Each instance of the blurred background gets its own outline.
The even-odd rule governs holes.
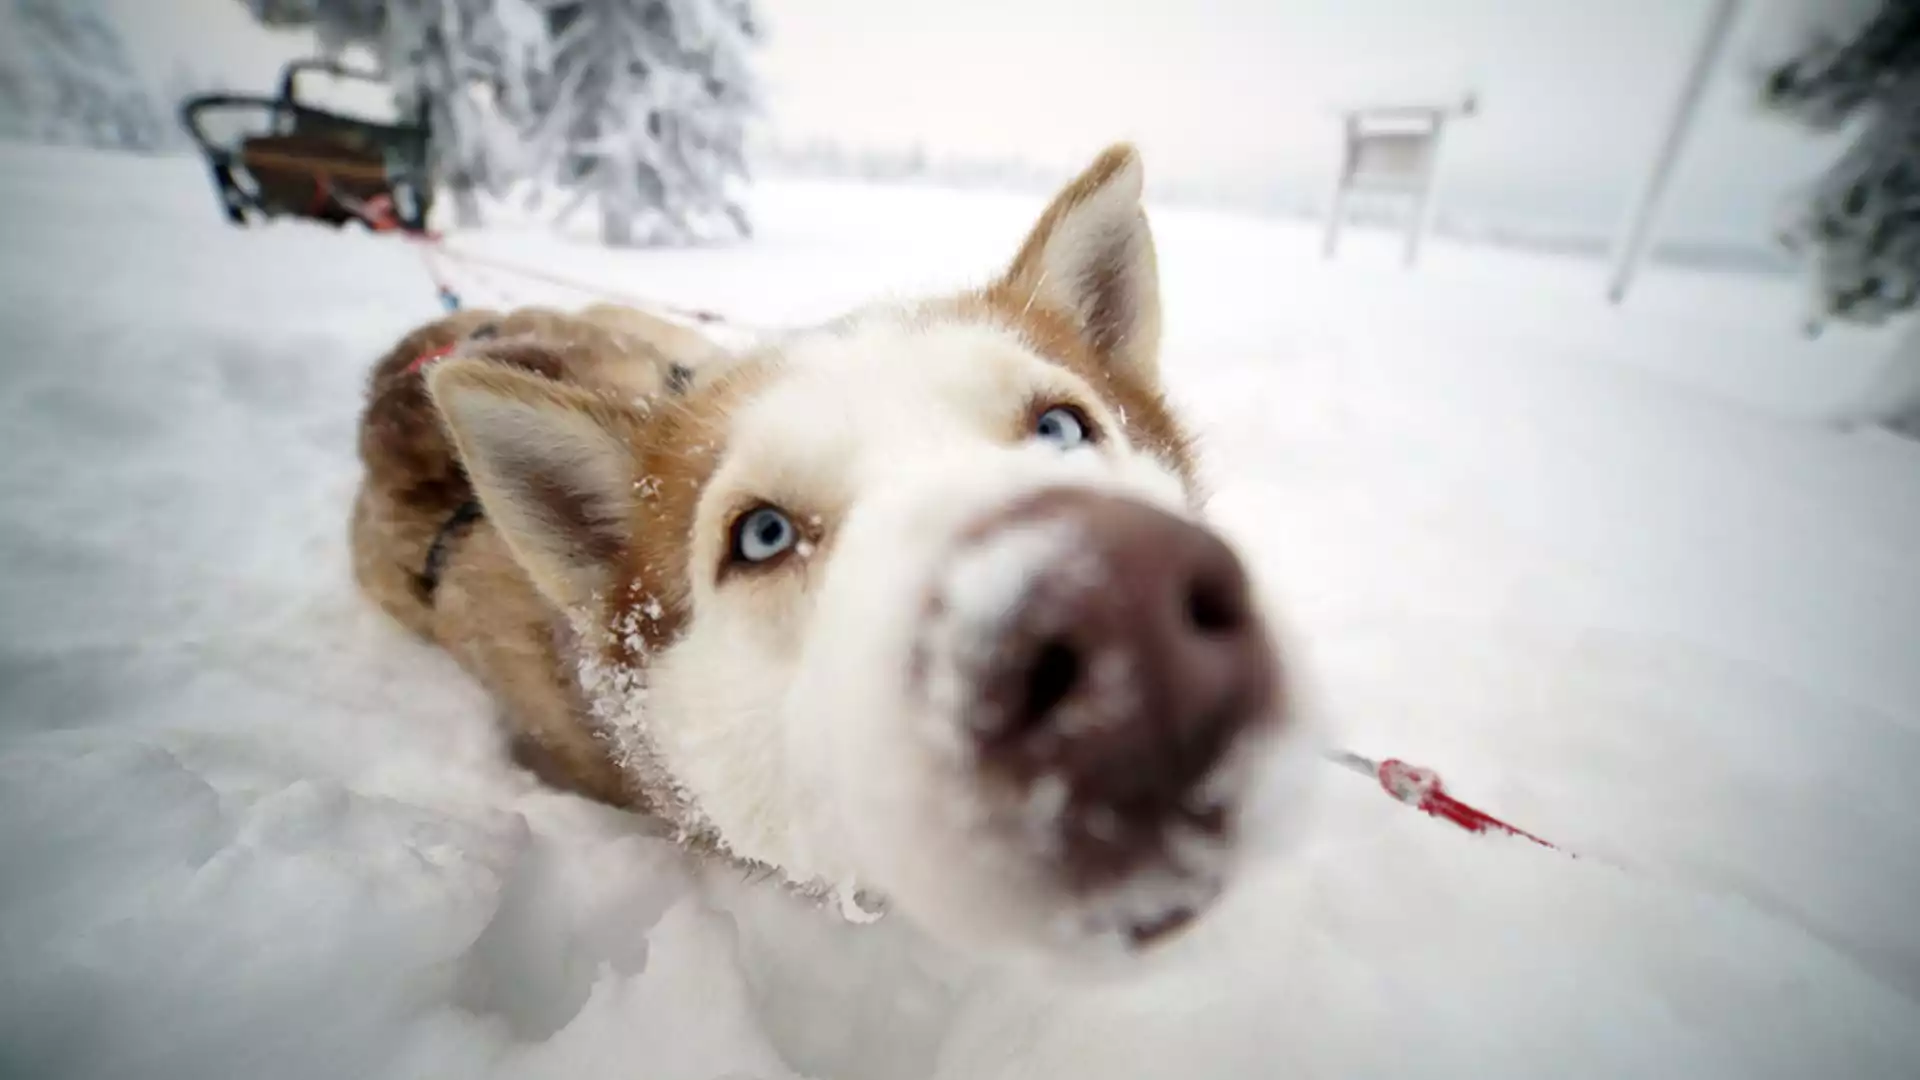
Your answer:
[[[1364,107],[1469,107],[1405,179],[1433,181],[1431,205],[1358,189],[1341,216],[1364,226],[1402,228],[1413,215],[1436,238],[1612,260],[1612,296],[1647,263],[1818,278],[1817,213],[1837,221],[1836,194],[1867,164],[1835,165],[1850,146],[1893,143],[1892,121],[1875,120],[1874,81],[1900,75],[1911,58],[1863,40],[1874,0],[1543,0],[1518,6],[1493,0],[1120,3],[1094,9],[1073,0],[993,0],[964,6],[928,0],[624,0],[12,0],[0,66],[0,136],[150,154],[192,152],[179,103],[204,92],[270,94],[290,59],[330,57],[380,81],[304,87],[307,101],[430,122],[433,182],[446,189],[457,226],[487,221],[485,202],[523,196],[493,220],[535,215],[612,244],[686,243],[747,234],[746,191],[752,178],[815,177],[1041,192],[1114,139],[1137,141],[1152,164],[1154,199],[1275,219],[1325,220],[1345,158],[1345,120]],[[1803,322],[1815,328],[1837,311],[1876,326],[1913,297],[1883,266],[1861,270],[1865,226],[1854,221],[1855,255],[1828,252],[1826,298],[1810,289]],[[1903,415],[1908,393],[1875,385],[1863,392],[1888,400],[1822,409]],[[1877,33],[1897,38],[1911,14],[1894,2]],[[1847,303],[1865,278],[1884,289],[1877,302]],[[1886,221],[1895,201],[1877,200],[1865,217]],[[1804,79],[1768,87],[1799,62]],[[1868,379],[1856,365],[1843,365],[1838,381]]]
[[[609,54],[684,37],[729,89],[715,104],[747,110],[753,163],[768,175],[797,171],[1041,189],[1116,137],[1137,140],[1153,163],[1159,195],[1286,216],[1320,213],[1339,152],[1339,109],[1359,104],[1442,101],[1476,92],[1484,110],[1447,139],[1448,188],[1440,232],[1518,238],[1597,252],[1614,236],[1651,164],[1714,6],[1712,0],[1545,1],[1516,5],[1487,0],[1313,2],[1120,3],[1093,8],[1068,0],[1002,0],[962,5],[926,0],[873,0],[594,4],[523,0],[378,3],[374,0],[21,0],[0,77],[6,134],[141,152],[186,148],[175,107],[186,94],[213,89],[268,91],[285,60],[324,51],[384,70],[400,93],[487,85],[492,102],[464,102],[440,136],[461,146],[490,135],[487,161],[510,178],[540,174],[558,147],[535,138],[552,104],[520,102],[527,86],[574,62],[563,22],[633,16],[632,40],[602,34],[596,46]],[[1785,262],[1774,241],[1792,193],[1833,161],[1837,143],[1762,107],[1759,81],[1850,14],[1837,0],[1748,0],[1731,34],[1669,198],[1663,250],[1767,267]],[[633,116],[649,108],[699,110],[707,103],[634,77],[623,87],[573,89]],[[645,29],[647,10],[674,11],[677,23]]]

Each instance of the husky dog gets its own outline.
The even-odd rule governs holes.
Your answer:
[[[368,471],[354,517],[355,564],[363,588],[404,623],[448,650],[501,701],[519,757],[551,782],[663,819],[694,850],[763,869],[856,915],[884,903],[939,940],[961,948],[1059,956],[1132,954],[1204,912],[1232,877],[1264,814],[1251,809],[1279,750],[1298,744],[1295,699],[1273,626],[1233,549],[1203,521],[1190,438],[1160,391],[1158,278],[1136,151],[1113,146],[1055,197],[1001,276],[973,292],[868,308],[719,357],[632,313],[457,315],[413,334],[376,368],[360,446]]]

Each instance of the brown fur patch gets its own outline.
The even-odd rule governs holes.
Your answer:
[[[653,342],[552,310],[533,308],[509,312],[475,309],[457,312],[411,332],[372,367],[357,445],[367,475],[356,503],[353,533],[356,577],[389,613],[422,634],[426,609],[411,584],[441,523],[474,494],[414,361],[451,346],[461,355],[480,355],[548,379],[643,398],[660,392],[671,362]]]
[[[649,427],[640,456],[640,483],[627,559],[617,582],[606,624],[621,629],[609,646],[608,662],[637,666],[674,641],[690,612],[690,586],[697,569],[690,565],[690,545],[699,501],[723,455],[727,417],[740,400],[763,381],[765,369],[751,365],[733,369],[682,398],[664,400],[648,415]]]
[[[359,452],[370,483],[407,506],[426,512],[449,512],[472,494],[418,373],[406,370],[417,358],[463,341],[475,329],[501,321],[503,313],[475,308],[454,314],[411,332],[375,364],[369,376],[366,404],[359,433]]]
[[[720,365],[730,358],[728,353],[699,331],[683,324],[634,308],[611,304],[593,304],[580,311],[581,318],[615,331],[639,337],[650,342],[674,362],[694,372]]]
[[[474,494],[414,360],[448,346],[553,384],[591,393],[603,424],[645,416],[643,404],[659,399],[672,358],[656,342],[638,334],[646,323],[591,320],[542,309],[502,312],[476,309],[456,313],[411,332],[373,366],[358,439],[365,476],[354,507],[351,535],[355,577],[365,592],[403,625],[442,646],[500,700],[507,711],[516,757],[539,766],[543,780],[619,805],[647,808],[657,795],[634,788],[590,728],[559,619],[513,558],[492,523],[482,520],[450,546],[434,604],[424,604],[412,585],[434,536],[449,515]]]
[[[450,563],[430,633],[506,701],[515,737],[532,742],[514,751],[546,773],[607,801],[656,813],[686,831],[692,823],[644,744],[625,747],[634,756],[616,763],[612,747],[602,740],[575,676],[587,653],[598,668],[618,673],[617,684],[642,679],[651,656],[672,642],[689,616],[691,574],[688,547],[699,500],[722,455],[726,419],[739,397],[758,381],[758,368],[739,364],[681,396],[660,394],[638,401],[600,387],[579,385],[561,359],[539,339],[481,343],[431,378],[438,395],[479,393],[573,416],[616,438],[632,456],[633,492],[619,520],[605,520],[606,503],[590,494],[519,476],[535,512],[571,540],[580,556],[607,570],[607,586],[589,623],[597,632],[577,639],[511,552],[495,521]]]
[[[1124,169],[1137,160],[1138,152],[1132,145],[1123,143],[1110,146],[1054,197],[1040,219],[1034,224],[1014,259],[1007,275],[1008,280],[1030,280],[1038,271],[1047,241],[1058,228],[1066,215],[1108,184]]]
[[[1156,252],[1143,209],[1136,200],[1123,207],[1109,207],[1104,215],[1069,223],[1074,214],[1113,184],[1137,184],[1140,167],[1137,151],[1128,143],[1111,146],[1055,197],[1028,235],[1003,280],[1011,291],[1024,293],[1029,302],[1043,297],[1073,321],[1095,352],[1141,369],[1151,379],[1157,379],[1160,326]],[[1071,280],[1048,280],[1048,250],[1064,230],[1075,234],[1069,242],[1078,266]],[[1132,170],[1136,177],[1123,180],[1122,173]]]

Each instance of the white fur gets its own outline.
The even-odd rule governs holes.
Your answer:
[[[880,311],[786,343],[775,379],[732,417],[724,461],[703,496],[694,538],[694,566],[713,565],[727,537],[720,515],[746,492],[826,525],[825,550],[773,580],[718,585],[696,573],[692,620],[680,642],[654,660],[643,717],[654,750],[729,849],[816,889],[876,889],[938,936],[963,945],[1052,954],[1075,951],[1156,902],[1151,888],[1114,896],[1113,925],[1095,927],[1060,893],[1046,866],[990,826],[956,715],[915,703],[906,686],[910,647],[921,633],[924,603],[961,531],[1007,501],[1042,488],[1069,484],[1124,495],[1179,514],[1191,513],[1181,482],[1154,457],[1129,445],[1094,393],[1073,374],[1038,357],[1008,329]],[[1009,444],[1009,431],[1034,397],[1053,394],[1081,405],[1107,436],[1098,446],[1065,452],[1044,443]]]

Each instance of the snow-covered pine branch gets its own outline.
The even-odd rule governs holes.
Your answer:
[[[1856,122],[1860,125],[1851,148],[1822,178],[1786,230],[1787,243],[1816,253],[1821,303],[1831,316],[1875,324],[1920,303],[1920,0],[1883,0],[1877,13],[1850,34],[1828,33],[1815,38],[1798,56],[1775,67],[1762,90],[1764,104],[1817,130],[1831,130]]]
[[[117,29],[97,0],[0,0],[0,133],[17,138],[146,152],[177,142],[181,135],[165,102],[158,102],[133,64]]]
[[[508,185],[533,173],[536,163],[527,155],[524,132],[533,117],[528,88],[544,76],[549,51],[543,15],[529,0],[387,0],[382,48],[383,62],[399,106],[410,114],[424,106],[434,137],[435,173],[451,194],[462,226],[479,223],[478,193],[502,194]]]
[[[387,0],[243,0],[249,11],[262,25],[279,28],[310,27],[315,31],[323,52],[336,54],[350,45],[377,45],[385,31]]]
[[[654,242],[679,243],[724,234],[745,235],[749,227],[737,190],[746,177],[746,125],[757,106],[758,91],[749,67],[749,52],[759,32],[748,0],[549,0],[546,6],[553,34],[551,91],[538,95],[537,146],[559,150],[550,173],[556,183],[575,192],[564,214],[592,202],[599,210],[603,240],[614,245]]]

